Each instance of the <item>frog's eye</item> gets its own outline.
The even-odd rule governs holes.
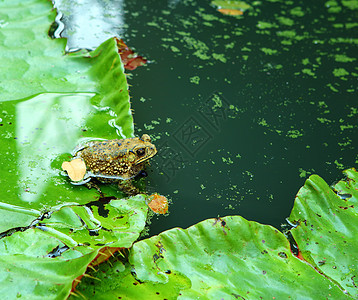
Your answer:
[[[136,154],[141,157],[142,156],[145,154],[145,149],[143,148],[138,148],[140,149],[136,150]]]

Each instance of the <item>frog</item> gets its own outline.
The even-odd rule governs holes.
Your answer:
[[[90,188],[95,187],[98,191],[98,186],[94,183],[90,181],[94,178],[100,182],[105,183],[117,183],[119,188],[128,195],[134,195],[140,193],[139,189],[133,186],[132,179],[143,172],[149,160],[157,154],[157,150],[154,144],[152,144],[149,134],[144,134],[140,137],[134,137],[122,139],[100,140],[93,140],[77,147],[75,151],[73,159],[80,159],[84,162],[86,170],[84,177],[79,181],[71,183],[78,185],[85,184]]]

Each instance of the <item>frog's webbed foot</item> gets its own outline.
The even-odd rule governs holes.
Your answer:
[[[97,184],[91,181],[90,181],[86,183],[85,182],[85,186],[89,189],[92,189],[93,188],[99,193],[102,198],[103,196],[103,194],[101,190]]]
[[[139,189],[133,185],[132,180],[123,180],[118,183],[118,187],[125,193],[130,196],[133,196],[138,194],[141,193]]]

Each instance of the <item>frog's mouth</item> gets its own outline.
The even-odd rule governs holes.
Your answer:
[[[144,148],[139,148],[135,150],[136,156],[137,154],[138,159],[135,164],[136,165],[137,165],[151,158],[157,154],[157,151],[155,146],[153,144],[152,146]]]

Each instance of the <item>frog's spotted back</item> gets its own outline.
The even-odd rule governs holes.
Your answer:
[[[126,180],[135,177],[144,168],[145,162],[154,156],[157,152],[155,145],[152,144],[149,135],[145,134],[140,138],[136,137],[132,138],[97,141],[93,141],[76,153],[76,156],[81,157],[85,162],[87,170],[91,173],[90,177],[100,177]]]

